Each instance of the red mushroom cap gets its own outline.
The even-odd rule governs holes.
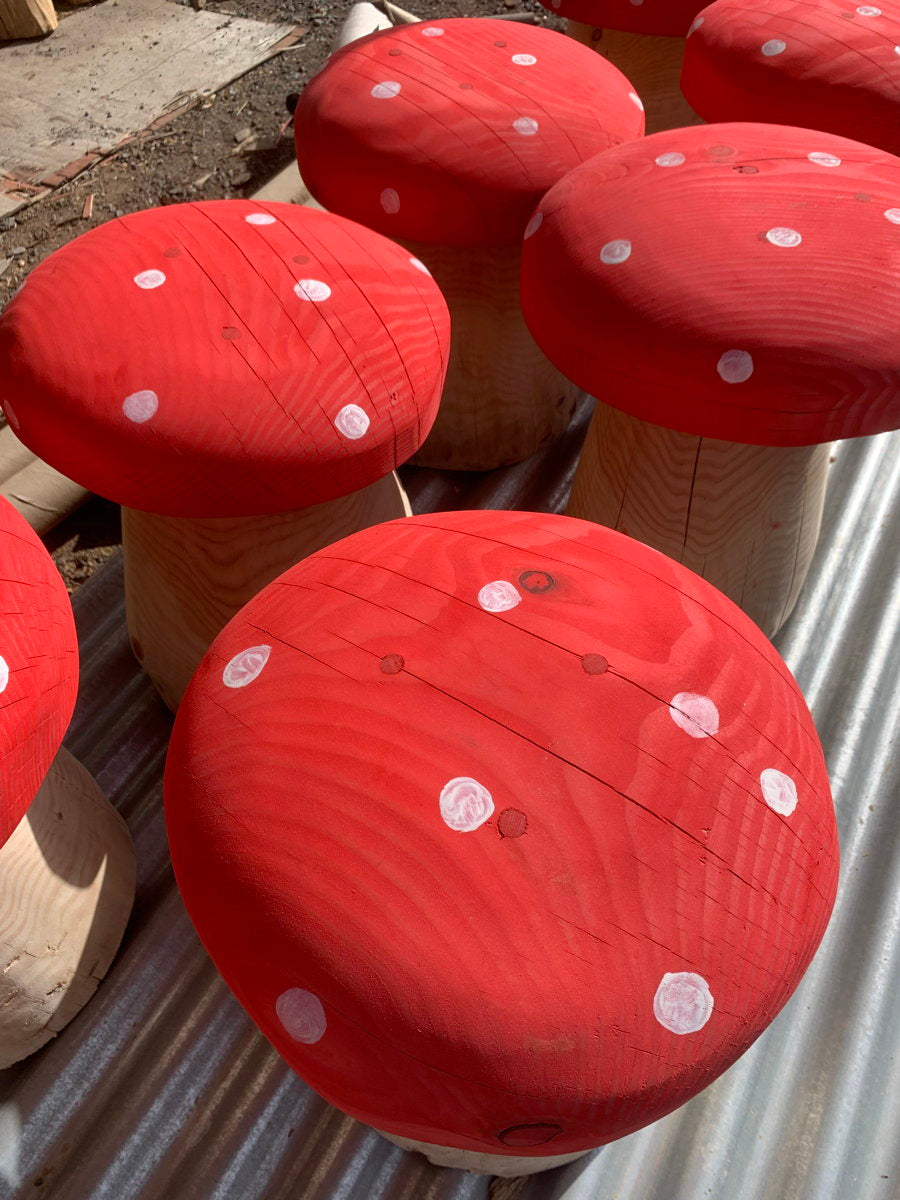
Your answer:
[[[381,478],[416,452],[434,421],[446,369],[450,323],[444,299],[424,266],[397,245],[340,217],[288,204],[231,200],[170,206],[129,215],[79,237],[43,261],[0,317],[0,397],[15,432],[37,454],[100,495],[137,509],[184,517],[257,515],[297,509],[349,493]]]
[[[775,650],[751,621],[705,581],[655,551],[600,526],[559,516],[477,511],[417,517],[366,530],[315,554],[268,586],[236,616],[212,645],[178,712],[166,770],[165,797],[174,868],[188,911],[216,965],[255,1022],[291,1065],[330,1102],[388,1133],[494,1153],[564,1154],[611,1140],[662,1116],[710,1082],[748,1047],[785,1003],[813,954],[828,920],[838,876],[835,822],[821,748],[800,691]]]
[[[78,646],[71,606],[64,583],[46,549],[22,516],[4,499],[0,498],[0,555],[4,564],[0,579],[0,845],[4,844],[28,809],[62,741],[74,708],[78,684]]]
[[[805,126],[859,139],[895,154],[900,153],[900,0],[879,0],[878,5],[848,5],[842,0],[758,0],[751,8],[734,0],[719,0],[701,12],[702,21],[687,42],[681,88],[692,107],[706,119],[715,121],[750,120]]]
[[[537,0],[546,8],[560,17],[596,27],[650,35],[685,37],[693,19],[703,6],[702,0]]]
[[[643,106],[624,74],[593,52],[549,30],[490,19],[455,19],[401,26],[357,41],[342,49],[304,89],[295,114],[295,139],[300,170],[309,189],[328,208],[392,236],[439,244],[502,244],[518,242],[532,209],[546,190],[571,168],[608,147],[643,135]]]
[[[900,426],[900,158],[822,132],[756,124],[727,124],[671,130],[607,152],[569,174],[541,201],[523,249],[522,311],[536,342],[555,365],[580,387],[636,417],[683,432],[750,444],[798,446],[889,430]]]

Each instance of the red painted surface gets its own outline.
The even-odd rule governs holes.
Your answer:
[[[43,544],[25,520],[5,499],[0,498],[0,555],[4,566],[0,575],[0,846],[4,843],[25,814],[62,741],[74,707],[78,683],[78,646],[70,602],[63,582]]]
[[[490,19],[452,19],[401,26],[352,43],[331,58],[329,65],[306,85],[295,114],[295,139],[300,170],[309,189],[326,207],[391,236],[428,243],[482,245],[516,243],[539,197],[571,168],[607,147],[642,136],[643,112],[625,75],[592,51],[546,29]]]
[[[762,445],[803,445],[894,429],[900,424],[900,360],[896,348],[900,319],[900,159],[856,142],[809,130],[749,123],[702,126],[668,131],[606,152],[568,174],[542,201],[523,250],[522,309],[530,331],[550,360],[581,388],[631,415],[687,433]]]
[[[691,106],[707,121],[752,120],[803,126],[857,139],[895,154],[900,153],[900,0],[882,0],[870,5],[831,0],[762,0],[750,7],[735,0],[719,0],[701,12],[702,22],[687,41],[681,87]]]
[[[751,1044],[790,996],[819,942],[834,899],[838,866],[835,821],[821,749],[804,699],[777,653],[748,618],[704,581],[655,551],[599,526],[558,516],[476,511],[418,517],[367,530],[306,559],[257,596],[215,641],[179,709],[166,771],[166,809],[175,873],[190,915],[219,970],[268,1039],[313,1088],[351,1114],[395,1134],[482,1151],[558,1154],[612,1140],[672,1110],[710,1082]],[[680,1034],[664,1023],[682,1011],[696,1028]],[[529,592],[520,581],[538,573],[550,586]]]
[[[661,36],[685,36],[693,19],[703,6],[702,0],[637,0],[576,0],[538,0],[542,5],[557,16],[596,27]]]
[[[293,205],[229,199],[153,209],[107,223],[64,246],[38,266],[0,317],[0,399],[19,437],[37,454],[97,493],[131,507],[168,515],[210,517],[288,511],[343,495],[384,476],[418,449],[434,419],[446,369],[450,319],[436,283],[399,246],[342,218]]]

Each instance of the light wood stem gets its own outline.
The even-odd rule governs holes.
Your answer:
[[[567,30],[570,36],[595,49],[627,76],[645,105],[647,134],[703,123],[681,94],[680,76],[685,44],[685,37],[664,37],[618,31],[570,21]]]
[[[638,420],[599,402],[578,467],[567,513],[616,529],[656,548],[704,577],[738,604],[770,638],[790,615],[807,573],[818,536],[831,446],[778,448],[743,445],[678,433]]]
[[[193,673],[213,639],[236,612],[261,589],[289,567],[315,551],[361,529],[410,514],[409,502],[394,473],[361,490],[323,504],[271,516],[197,519],[161,516],[122,508],[122,540],[125,562],[125,590],[127,623],[133,649],[167,706],[174,712]]]
[[[471,1151],[414,1140],[377,1130],[381,1135],[394,1144],[406,1150],[422,1153],[433,1165],[499,1176],[507,1178],[530,1175],[574,1161],[590,1151],[580,1151],[552,1156],[501,1155]]]
[[[38,37],[57,28],[58,20],[52,0],[0,0],[0,40]]]
[[[56,1035],[90,999],[111,963],[120,942],[132,906],[135,884],[135,860],[128,829],[85,768],[64,749],[60,749],[27,813],[0,850],[0,1068],[26,1058]]]
[[[412,461],[423,466],[455,470],[488,470],[522,461],[562,432],[570,423],[579,391],[546,359],[526,327],[519,304],[520,247],[482,247],[448,246],[406,242],[402,243],[428,267],[444,295],[451,313],[451,346],[449,368],[438,417],[429,436]]]

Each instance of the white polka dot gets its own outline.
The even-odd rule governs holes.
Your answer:
[[[894,47],[894,51],[896,55],[900,56],[900,45],[898,45]]]
[[[677,972],[664,974],[655,994],[653,1002],[654,1017],[669,1031],[681,1035],[697,1032],[707,1023],[713,1010],[714,1002],[708,984],[702,976],[692,972]]]
[[[655,164],[661,167],[673,167],[681,165],[685,162],[685,155],[679,152],[668,152],[658,156],[655,160]]]
[[[324,1009],[318,997],[308,990],[300,988],[291,988],[283,993],[277,998],[275,1006],[276,1014],[282,1026],[293,1040],[307,1044],[313,1044],[319,1041],[326,1031],[327,1025]]]
[[[480,827],[494,813],[494,803],[490,792],[480,783],[469,777],[459,777],[449,780],[440,793],[440,812],[445,823],[452,829],[459,832],[470,832]]]
[[[222,677],[224,685],[230,688],[238,688],[243,687],[252,682],[258,677],[266,665],[272,649],[269,645],[257,645],[242,651],[233,657],[224,668]]]
[[[861,6],[856,9],[857,14],[866,17],[876,17],[882,15],[882,9],[872,6]]]
[[[562,0],[551,0],[552,6],[554,9],[558,10],[561,8]]]
[[[825,167],[836,167],[841,165],[842,161],[839,157],[828,153],[820,152],[811,152],[807,157],[810,162]]]
[[[645,112],[644,104],[638,95],[634,91],[629,91],[628,96],[631,101],[641,112]]]
[[[719,729],[719,713],[715,704],[709,697],[695,693],[683,692],[675,695],[669,704],[669,715],[676,725],[692,737],[699,739],[715,735]]]
[[[800,233],[795,230],[785,227],[777,227],[767,231],[765,235],[767,241],[774,245],[782,247],[795,247],[802,242],[802,237]]]
[[[787,45],[783,40],[777,39],[772,39],[762,45],[761,51],[764,56],[771,57],[776,56],[786,51]]]
[[[389,214],[396,214],[400,208],[400,199],[399,194],[395,189],[387,188],[382,191],[380,197],[380,202],[384,211]]]
[[[767,768],[760,773],[760,784],[764,800],[777,813],[787,816],[793,812],[798,802],[797,788],[793,779],[784,773],[774,768]]]
[[[149,420],[156,414],[159,405],[157,393],[148,389],[138,391],[127,396],[123,401],[122,408],[124,415],[131,421],[137,423],[143,423]]]
[[[357,440],[363,437],[369,429],[370,419],[367,413],[360,406],[353,404],[348,404],[341,409],[334,420],[334,425],[341,434],[350,440]]]
[[[743,383],[753,374],[754,366],[752,357],[747,351],[733,349],[725,352],[718,361],[717,370],[720,377],[726,382],[732,384]]]
[[[14,430],[18,430],[20,427],[20,421],[11,403],[6,401],[3,406],[6,418]]]
[[[543,222],[543,214],[540,212],[536,212],[529,221],[524,232],[524,238],[527,239],[533,236],[541,226]]]
[[[322,281],[313,279],[302,279],[295,284],[293,289],[296,295],[300,299],[317,303],[322,302],[330,298],[332,291],[329,285]]]
[[[276,223],[276,218],[271,214],[264,212],[253,212],[246,215],[244,219],[248,224],[259,226],[268,225]]]
[[[537,64],[537,58],[530,54],[516,54],[512,56],[512,62],[517,65],[529,66]]]
[[[644,2],[644,0],[629,0],[630,4],[636,7],[641,6]]]
[[[885,210],[883,216],[889,221],[895,224],[900,224],[900,208],[890,208],[892,209]],[[9,407],[7,404],[7,414],[9,411]]]
[[[155,289],[166,282],[166,275],[161,271],[152,269],[141,272],[134,277],[134,283],[142,289],[147,290]]]
[[[385,81],[375,85],[371,90],[371,96],[375,98],[392,98],[398,95],[402,89],[402,85],[398,82],[394,81]]]
[[[478,603],[485,610],[489,612],[500,612],[507,611],[517,606],[521,600],[521,595],[512,584],[504,580],[497,580],[483,586],[478,593]]]
[[[431,273],[425,264],[419,259],[415,257],[411,257],[409,261],[417,270],[430,277]]]
[[[538,133],[539,127],[537,120],[529,117],[519,117],[513,123],[513,127],[521,136],[532,136]]]
[[[626,239],[618,239],[606,243],[601,249],[599,257],[603,263],[611,265],[623,263],[629,258],[632,252],[632,243]]]
[[[422,35],[428,37],[434,37],[443,36],[445,32],[441,27],[427,26],[421,30]]]
[[[705,20],[704,16],[698,16],[693,21],[688,31],[687,36],[690,36],[704,24]]]
[[[0,655],[0,693],[4,692],[7,688],[10,674],[8,665],[5,659]]]

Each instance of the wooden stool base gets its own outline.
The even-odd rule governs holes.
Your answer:
[[[782,448],[743,445],[677,433],[636,419],[598,402],[575,479],[567,514],[614,528],[655,548],[698,573],[737,603],[771,638],[791,613],[809,568],[820,525],[831,445]]]
[[[0,1068],[26,1058],[55,1036],[90,999],[111,963],[123,934],[134,898],[135,860],[128,829],[85,768],[64,749],[60,749],[24,818],[0,850]]]
[[[125,562],[126,619],[133,649],[167,706],[174,712],[191,677],[214,637],[248,600],[290,566],[319,549],[361,529],[410,514],[409,502],[394,473],[348,496],[297,511],[260,517],[195,519],[160,516],[126,508],[122,509],[122,539]]]
[[[582,1151],[554,1156],[534,1157],[511,1155],[503,1155],[475,1152],[408,1139],[378,1130],[381,1135],[394,1144],[404,1149],[420,1153],[435,1165],[510,1178],[529,1175],[554,1168],[576,1160],[591,1151]]]

